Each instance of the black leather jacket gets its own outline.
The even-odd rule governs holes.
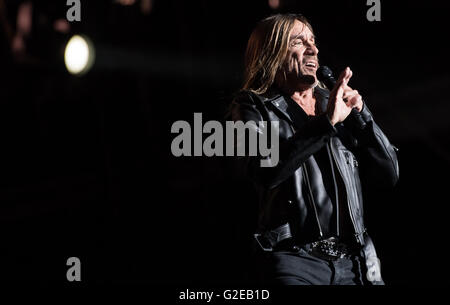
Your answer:
[[[365,126],[361,125],[352,114],[342,123],[332,126],[326,114],[329,92],[328,90],[316,87],[314,91],[316,102],[320,114],[314,117],[307,116],[292,118],[292,112],[285,96],[275,90],[265,96],[257,95],[248,91],[241,92],[233,101],[231,114],[234,121],[279,122],[279,163],[273,167],[260,167],[260,157],[245,157],[246,168],[249,175],[256,185],[260,196],[259,207],[258,234],[269,237],[269,248],[284,238],[292,237],[296,240],[302,240],[300,230],[303,226],[308,206],[319,200],[325,191],[315,172],[318,167],[312,156],[327,145],[345,186],[347,202],[354,231],[355,241],[362,246],[370,244],[373,249],[365,249],[376,256],[372,243],[368,236],[363,217],[363,201],[361,180],[368,185],[378,187],[393,187],[398,179],[399,170],[395,149],[373,119],[366,104],[360,114]]]

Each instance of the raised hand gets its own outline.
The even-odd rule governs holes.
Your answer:
[[[329,118],[332,125],[334,125],[345,120],[352,110],[354,107],[360,112],[363,104],[362,99],[357,90],[354,90],[348,86],[348,82],[352,76],[352,72],[348,66],[340,75],[338,80],[335,86],[330,93],[328,105],[327,110],[327,114]]]

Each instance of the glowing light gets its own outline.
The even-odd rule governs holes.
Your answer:
[[[88,38],[83,36],[78,35],[74,35],[69,41],[65,49],[64,58],[66,67],[68,71],[72,74],[78,74],[78,75],[86,73],[91,67],[94,61],[94,49],[92,44]]]
[[[269,6],[273,9],[275,9],[279,8],[280,2],[280,0],[269,0],[268,2]]]

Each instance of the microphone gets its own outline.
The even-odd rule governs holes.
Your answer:
[[[327,88],[331,91],[334,87],[336,83],[332,70],[327,66],[320,66],[318,69],[316,74],[319,80],[324,83]],[[352,109],[351,113],[357,122],[360,128],[361,129],[365,129],[366,125],[365,121],[362,119],[361,115],[356,109]]]

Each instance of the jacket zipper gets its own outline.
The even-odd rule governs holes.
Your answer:
[[[344,183],[347,195],[347,206],[349,210],[350,217],[354,228],[355,230],[355,234],[358,231],[354,217],[354,215],[352,209],[350,205],[350,201],[348,197],[349,195],[348,186]],[[331,138],[329,144],[330,145],[330,149],[335,163],[342,178],[344,179],[344,177],[338,163],[337,163],[335,155],[333,150],[331,147]]]
[[[303,171],[302,172],[304,178],[306,182],[309,194],[310,200],[314,210],[315,216],[318,226],[320,236],[321,240],[323,237],[323,233],[318,214],[311,187],[308,175],[308,172],[306,168],[305,163],[303,163],[302,166]],[[290,126],[293,133],[295,134],[296,132],[295,128],[292,126]]]
[[[319,230],[320,237],[322,240],[323,236],[323,233],[319,218],[316,206],[313,195],[309,179],[307,170],[305,164],[302,165],[303,171],[303,175],[307,184],[308,189],[310,197],[311,203],[312,203],[315,215]]]
[[[327,150],[330,163],[334,185],[335,192],[336,212],[336,223],[337,221],[336,228],[338,238],[340,235],[340,221],[339,204],[340,206],[339,199],[338,190],[335,172],[334,168],[334,164],[332,159],[331,144],[331,138],[327,146]]]

